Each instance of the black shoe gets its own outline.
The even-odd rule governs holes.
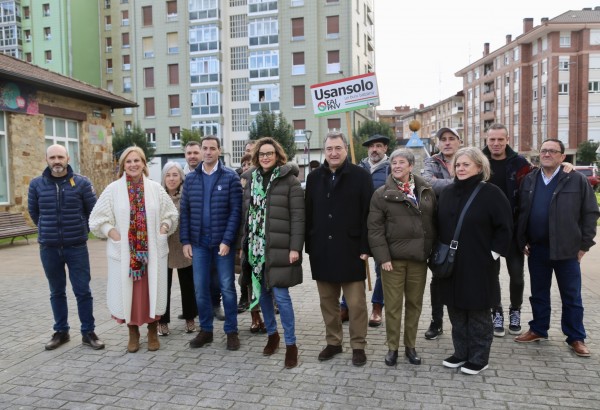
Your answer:
[[[398,354],[398,350],[389,350],[385,357],[385,364],[388,366],[395,366],[397,363]]]
[[[190,347],[193,348],[199,348],[213,341],[213,332],[207,332],[200,330],[200,331],[196,337],[189,342]]]
[[[521,313],[520,309],[513,309],[512,306],[509,309],[509,333],[512,335],[519,335],[521,332],[521,326],[520,321],[521,317]]]
[[[463,364],[467,363],[467,360],[463,360],[459,359],[453,355],[443,361],[443,366],[449,368],[456,368],[461,367]]]
[[[352,364],[355,366],[361,366],[365,365],[367,360],[366,355],[364,349],[353,349]]]
[[[461,368],[461,372],[466,374],[475,375],[479,374],[482,371],[488,368],[488,364],[482,365],[478,365],[467,361]]]
[[[405,347],[405,355],[409,360],[410,363],[414,365],[420,365],[421,363],[421,359],[417,354],[415,348],[413,348]]]
[[[318,356],[318,360],[321,361],[326,361],[331,359],[336,355],[340,353],[342,353],[343,349],[341,345],[337,346],[328,344],[320,353]]]
[[[45,350],[53,350],[57,348],[63,344],[68,342],[70,340],[70,336],[68,332],[55,332],[52,337],[50,341],[45,345]]]
[[[82,335],[82,344],[85,345],[92,347],[92,349],[96,350],[100,350],[105,348],[104,344],[93,331],[92,332],[88,332],[87,334]]]
[[[439,325],[432,321],[428,329],[425,333],[425,338],[429,340],[434,340],[438,338],[442,333],[443,335],[443,329],[441,324]]]
[[[240,346],[240,341],[237,332],[227,333],[227,350],[234,351],[239,350]]]

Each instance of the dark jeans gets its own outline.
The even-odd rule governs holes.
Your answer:
[[[181,291],[182,313],[183,318],[187,320],[191,320],[195,318],[197,314],[193,277],[193,270],[192,266],[178,269],[177,270],[178,277]],[[169,268],[168,273],[167,307],[165,313],[161,318],[159,322],[162,323],[170,323],[171,290],[173,273],[173,269]]]
[[[90,286],[90,265],[87,244],[65,247],[56,247],[40,246],[40,257],[49,284],[51,305],[55,323],[53,328],[55,332],[68,332],[70,328],[68,321],[68,311],[66,291],[66,275],[65,264],[68,268],[69,279],[77,301],[78,314],[81,324],[81,333],[84,334],[95,330],[95,320],[93,316],[93,299]]]
[[[384,305],[384,297],[382,284],[381,277],[381,265],[376,263],[375,266],[376,278],[375,285],[373,289],[372,297],[371,302],[372,304],[376,303]],[[346,301],[343,295],[340,305],[341,309],[348,309]]]
[[[442,327],[443,325],[444,306],[442,302],[441,296],[441,292],[439,288],[439,280],[432,276],[430,284],[430,294],[432,313],[432,320],[438,327]]]
[[[524,284],[524,254],[518,245],[516,238],[513,238],[509,251],[505,259],[507,268],[509,274],[510,280],[509,288],[511,307],[518,310],[521,308],[523,302]],[[500,302],[497,308],[502,311],[501,294],[501,288],[499,285],[500,292],[498,295],[498,299]],[[498,268],[498,278],[499,276],[500,264],[497,264]]]
[[[212,307],[216,308],[220,307],[221,303],[221,292],[219,282],[219,278],[216,267],[213,265],[211,268],[211,280],[210,285],[211,299]]]
[[[531,330],[547,338],[550,325],[551,307],[550,291],[552,282],[552,274],[554,270],[562,302],[562,312],[561,323],[562,331],[567,337],[567,343],[585,340],[586,334],[583,323],[584,310],[581,295],[581,274],[580,265],[577,258],[562,260],[550,260],[549,249],[543,246],[531,246],[528,261],[530,276],[531,295],[530,300],[533,318],[529,323]]]
[[[493,339],[493,324],[489,309],[479,310],[465,310],[447,306],[448,313],[452,326],[452,339],[455,352],[454,355],[457,359],[466,360],[477,365],[487,365],[489,360],[489,356]]]

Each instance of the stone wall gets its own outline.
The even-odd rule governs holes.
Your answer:
[[[46,147],[45,136],[45,117],[48,115],[59,118],[72,119],[79,118],[79,127],[80,173],[90,178],[98,194],[115,178],[114,167],[112,159],[112,137],[111,112],[110,107],[100,104],[43,92],[38,92],[37,97],[41,112],[47,111],[46,114],[31,115],[11,112],[6,112],[9,164],[10,205],[0,205],[0,210],[23,213],[28,219],[27,204],[27,198],[29,183],[35,177],[40,175],[47,166],[45,158]],[[104,130],[103,139],[90,134],[90,126]]]

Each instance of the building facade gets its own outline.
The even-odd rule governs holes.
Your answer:
[[[463,78],[463,90],[465,98],[465,144],[481,147],[485,144],[485,132],[488,126],[495,122],[503,123],[508,127],[511,145],[525,155],[535,155],[545,138],[558,138],[566,145],[568,156],[574,155],[580,142],[593,139],[600,140],[600,7],[568,11],[552,19],[545,18],[536,26],[531,18],[523,19],[523,33],[513,40],[509,34],[506,38],[506,44],[494,51],[490,51],[488,43],[484,44],[483,57],[457,72],[456,75]]]
[[[145,131],[162,162],[182,156],[181,129],[198,129],[205,135],[216,135],[221,138],[226,165],[237,166],[242,155],[252,118],[262,110],[281,112],[294,129],[299,154],[295,160],[304,166],[308,156],[302,153],[307,142],[305,130],[312,130],[311,150],[313,159],[318,158],[322,140],[328,131],[334,129],[347,132],[346,116],[314,117],[310,90],[311,85],[374,71],[374,30],[373,1],[309,0],[161,0],[100,0],[103,87],[138,103],[140,108],[124,110],[115,117],[115,128],[122,129],[138,125]],[[374,110],[363,110],[352,113],[351,122],[355,128],[368,119],[375,120]]]

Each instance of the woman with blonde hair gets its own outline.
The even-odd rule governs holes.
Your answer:
[[[106,187],[92,211],[89,222],[91,231],[98,237],[107,239],[108,278],[107,285],[107,303],[112,316],[120,323],[126,323],[129,329],[128,351],[132,353],[139,349],[139,326],[148,323],[148,351],[154,351],[160,348],[157,331],[158,321],[165,311],[167,302],[167,258],[169,250],[166,237],[174,232],[178,223],[178,212],[173,202],[161,185],[147,178],[149,174],[145,154],[141,148],[134,146],[124,150],[119,159],[118,179]]]

